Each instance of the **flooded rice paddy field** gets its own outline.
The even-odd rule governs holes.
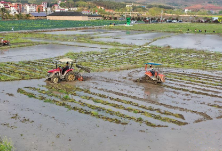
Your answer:
[[[192,78],[188,80],[182,80],[167,78],[166,83],[160,85],[156,85],[148,83],[137,83],[132,81],[144,74],[143,69],[134,69],[129,71],[95,73],[85,74],[86,81],[67,82],[63,81],[59,84],[52,84],[44,79],[34,80],[25,80],[9,82],[0,82],[5,86],[0,88],[1,97],[0,124],[1,134],[10,136],[19,150],[74,150],[83,150],[87,149],[92,150],[171,150],[219,150],[221,147],[220,139],[222,111],[221,88],[204,82],[206,78],[210,78],[212,84],[216,84],[215,79],[220,80],[222,72],[215,72],[213,77],[212,73],[195,70],[163,69],[166,74],[171,73],[178,76],[182,73]],[[195,75],[199,75],[199,79],[194,78]]]
[[[20,61],[25,61],[32,60],[49,58],[56,57],[63,55],[66,53],[71,52],[75,52],[77,53],[82,52],[99,51],[103,51],[114,47],[112,46],[104,46],[93,44],[88,44],[73,42],[56,42],[59,44],[55,44],[39,45],[21,48],[17,48],[1,49],[0,52],[0,62]],[[38,40],[41,41],[43,40]]]
[[[10,137],[15,145],[16,150],[51,150],[55,151],[64,150],[85,150],[96,151],[100,150],[109,151],[118,150],[129,151],[160,150],[158,151],[194,150],[220,150],[222,147],[221,139],[222,98],[222,72],[220,69],[221,62],[220,57],[208,56],[208,61],[199,60],[199,53],[189,52],[184,53],[177,52],[176,60],[171,59],[173,54],[169,52],[164,53],[165,49],[157,51],[143,48],[128,50],[130,48],[122,48],[117,51],[111,51],[106,52],[104,48],[114,48],[110,46],[86,43],[70,42],[75,44],[65,45],[59,42],[55,44],[42,45],[23,48],[17,48],[1,51],[0,59],[2,63],[0,65],[1,72],[0,85],[0,135]],[[68,52],[75,61],[92,68],[94,72],[88,73],[83,73],[84,81],[67,82],[63,81],[58,84],[53,84],[42,79],[49,69],[55,68],[53,62]],[[200,65],[204,65],[209,70],[193,69],[185,69],[168,67],[160,68],[166,76],[166,82],[162,84],[142,83],[135,81],[144,75],[144,68],[139,68],[134,65],[134,69],[124,68],[127,70],[111,71],[110,72],[103,70],[117,66],[132,64],[136,64],[142,66],[150,57],[153,60],[161,59],[170,65],[174,66],[181,63],[185,64],[191,63],[198,67],[195,63],[200,61]],[[181,36],[167,33],[153,33],[145,34],[141,32],[126,33],[125,31],[109,31],[101,29],[89,30],[76,31],[71,34],[79,34],[88,32],[97,38],[101,35],[102,39],[119,37],[139,45],[150,41],[156,43],[163,38]],[[105,72],[95,72],[101,69]],[[68,34],[63,32],[59,31],[62,34]],[[213,46],[209,44],[209,49]],[[79,53],[82,49],[84,52]],[[216,60],[216,64],[212,62]],[[140,40],[145,42],[140,43]],[[97,51],[97,53],[90,52]]]

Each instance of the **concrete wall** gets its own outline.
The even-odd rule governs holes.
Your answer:
[[[102,20],[104,18],[102,17],[88,17],[88,20]]]
[[[89,20],[88,17],[89,16],[47,16],[47,19],[50,20]]]

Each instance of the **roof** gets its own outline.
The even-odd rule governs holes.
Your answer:
[[[157,63],[144,63],[144,64],[157,65],[161,65],[163,64]]]
[[[45,12],[41,12],[37,13],[39,12],[33,12],[35,13],[30,13],[32,16],[37,17],[41,16],[42,17],[46,17],[47,16]]]
[[[82,16],[95,17],[102,17],[102,15],[89,15],[83,14],[80,12],[55,12],[47,16]]]
[[[102,17],[102,15],[86,15],[89,17]]]
[[[88,16],[86,15],[85,15],[80,12],[55,12],[49,15],[47,16]]]

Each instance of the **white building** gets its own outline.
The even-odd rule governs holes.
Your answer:
[[[9,14],[19,14],[15,6],[10,6],[9,12],[10,10]]]
[[[24,4],[23,7],[23,13],[28,14],[34,12],[36,12],[36,6],[38,5],[34,4]]]
[[[45,12],[47,8],[47,2],[42,2],[43,10],[43,12]]]

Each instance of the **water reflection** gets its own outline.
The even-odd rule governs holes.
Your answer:
[[[1,55],[5,54],[5,53],[9,52],[9,49],[1,49],[0,52]]]

